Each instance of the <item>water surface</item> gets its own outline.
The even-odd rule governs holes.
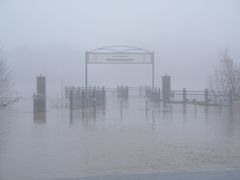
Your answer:
[[[236,107],[232,110],[225,107],[212,107],[206,108],[202,106],[187,105],[185,108],[183,105],[172,105],[172,110],[169,105],[146,103],[144,98],[132,97],[122,103],[113,95],[109,95],[107,101],[106,108],[99,107],[72,112],[71,119],[69,110],[54,107],[53,100],[49,97],[46,118],[45,120],[33,120],[32,101],[30,98],[23,98],[16,104],[0,111],[0,179],[19,179],[48,178],[79,177],[101,175],[110,175],[129,174],[161,172],[229,170],[240,169],[240,120],[239,112]]]

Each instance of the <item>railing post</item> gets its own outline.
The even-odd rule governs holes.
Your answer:
[[[160,88],[158,88],[158,102],[160,102]]]
[[[209,95],[207,87],[204,92],[204,100],[205,106],[208,106],[209,98],[208,99]]]
[[[71,89],[70,94],[70,99],[69,97],[70,103],[70,111],[74,110],[73,109],[73,91]]]
[[[85,105],[85,101],[84,103],[85,100],[85,96],[84,98],[85,94],[84,89],[82,92],[82,107],[83,109]]]
[[[74,119],[73,118],[73,90],[70,90],[69,99],[70,103],[69,101],[70,105],[69,103],[70,109],[70,120]]]
[[[183,88],[183,103],[186,104],[187,102],[187,97],[186,88]]]
[[[231,88],[229,91],[229,106],[232,107],[233,101],[233,92]]]
[[[105,105],[105,97],[106,99],[105,95],[106,97],[105,87],[102,87],[103,95],[103,105]]]

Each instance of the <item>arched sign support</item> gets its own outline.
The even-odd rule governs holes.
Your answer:
[[[154,89],[154,52],[151,52],[140,48],[125,46],[107,46],[90,51],[86,51],[85,58],[85,86],[87,89],[88,85],[88,64],[151,64],[152,66],[152,86]]]

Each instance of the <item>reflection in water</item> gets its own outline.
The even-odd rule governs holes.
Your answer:
[[[184,121],[186,118],[187,108],[187,104],[185,103],[183,103],[183,117]]]
[[[198,118],[197,117],[197,105],[195,101],[194,106],[194,119]]]
[[[46,99],[44,97],[40,96],[38,96],[34,95],[33,102],[33,118],[34,122],[39,123],[45,123],[46,119]]]
[[[148,120],[148,100],[146,100],[145,103],[145,111],[146,113],[145,112],[146,116],[146,120]]]
[[[120,103],[120,115],[122,121],[123,115],[123,100],[121,98]]]
[[[209,106],[206,112],[204,106],[187,105],[187,110],[183,111],[183,104],[154,104],[149,101],[146,109],[146,99],[142,98],[129,98],[128,105],[123,104],[122,109],[118,98],[110,97],[105,107],[85,108],[72,111],[69,115],[69,110],[48,109],[48,123],[44,125],[47,128],[40,128],[32,125],[32,113],[25,113],[31,111],[32,107],[32,99],[28,104],[30,108],[26,112],[15,110],[1,114],[0,129],[0,179],[11,179],[10,176],[16,176],[16,179],[27,179],[19,176],[26,176],[39,178],[53,179],[59,177],[72,177],[107,174],[122,172],[127,174],[131,173],[165,171],[192,170],[227,169],[240,168],[240,131],[239,108],[230,110],[226,107],[221,108]],[[34,111],[34,122],[45,122],[46,114]],[[23,107],[21,103],[18,108],[22,110]]]
[[[103,119],[105,116],[105,108],[103,107],[98,107],[94,106],[96,107],[86,107],[81,109],[75,110],[70,111],[70,124],[74,125],[75,124],[79,122],[81,122],[84,127],[88,127],[90,125],[94,125],[96,121],[96,119]]]
[[[204,106],[205,118],[205,120],[208,120],[209,110],[208,104],[207,106]]]
[[[234,110],[233,108],[235,107],[230,107],[228,110],[227,116],[229,121],[226,126],[228,126],[225,128],[229,129],[226,131],[228,132],[230,136],[234,135],[235,127],[234,127],[236,122],[234,121],[240,120],[240,118],[239,118],[240,116],[234,117],[236,116],[235,110],[236,111],[238,110],[236,109]]]
[[[154,131],[155,127],[155,117],[154,113],[155,111],[153,107],[152,109],[152,128]]]
[[[45,123],[46,121],[46,112],[39,112],[35,111],[34,114],[34,122],[36,123],[40,123],[38,124],[42,123]]]
[[[171,120],[172,116],[172,104],[170,103],[171,104],[165,103],[162,104],[162,109],[160,109],[163,113],[163,119],[168,119],[169,116]]]
[[[46,78],[43,76],[41,75],[37,77],[37,84],[36,82],[37,88],[36,86],[37,91],[36,94],[33,95],[33,116],[34,122],[40,123],[44,123],[46,120]]]

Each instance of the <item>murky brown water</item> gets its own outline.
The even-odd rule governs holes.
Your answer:
[[[187,105],[186,109],[181,105],[172,105],[172,113],[169,108],[148,103],[148,110],[146,111],[145,99],[135,97],[130,99],[122,104],[117,99],[113,98],[107,101],[107,105],[105,109],[100,108],[82,111],[74,111],[71,120],[69,110],[64,110],[53,108],[49,102],[48,111],[46,116],[46,120],[33,120],[32,107],[32,99],[23,99],[14,106],[0,111],[0,179],[12,179],[74,177],[93,175],[141,173],[149,172],[170,171],[215,170],[240,169],[240,119],[239,110],[229,111],[229,108],[209,107],[207,111],[204,107],[198,106],[195,112],[195,107],[191,105]]]

